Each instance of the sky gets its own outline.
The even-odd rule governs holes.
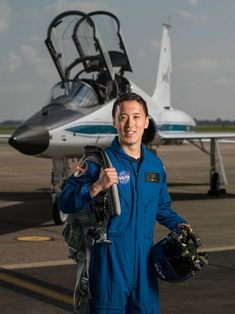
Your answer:
[[[6,120],[25,120],[47,103],[52,86],[57,83],[60,79],[44,42],[46,38],[49,23],[59,14],[68,10],[76,10],[87,12],[98,10],[111,11],[119,18],[123,35],[133,70],[133,74],[128,74],[128,78],[150,95],[152,95],[156,81],[162,33],[162,23],[170,22],[172,26],[171,33],[172,61],[172,107],[186,112],[196,119],[222,119],[235,120],[235,0],[95,0],[0,0],[0,122]]]

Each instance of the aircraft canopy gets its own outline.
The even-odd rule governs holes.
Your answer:
[[[87,14],[77,11],[67,11],[57,16],[49,25],[48,30],[46,44],[58,71],[60,76],[63,81],[67,80],[78,79],[80,74],[84,72],[88,73],[95,72],[105,71],[111,80],[114,80],[116,71],[132,71],[132,70],[120,31],[120,23],[116,16],[109,12],[101,11],[97,11]]]

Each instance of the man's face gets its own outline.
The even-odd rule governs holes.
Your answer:
[[[113,120],[114,125],[117,129],[119,138],[120,145],[126,145],[128,146],[138,144],[140,145],[144,131],[148,126],[149,120],[144,111],[143,106],[134,100],[130,101],[125,101],[120,104],[117,108],[115,115],[114,122]]]

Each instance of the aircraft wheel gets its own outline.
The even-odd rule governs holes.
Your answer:
[[[53,215],[53,219],[56,225],[63,225],[66,221],[68,215],[63,213],[64,212],[61,212],[58,206],[58,203],[57,198],[56,198],[53,205],[53,209],[52,213]]]
[[[218,172],[214,172],[211,177],[211,192],[216,195],[218,195],[220,192],[220,179],[219,174]]]

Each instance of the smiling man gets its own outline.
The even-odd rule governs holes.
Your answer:
[[[144,131],[148,127],[149,123],[149,119],[146,105],[144,102],[140,102],[141,98],[137,97],[133,97],[133,94],[132,97],[138,100],[125,100],[120,103],[115,102],[113,109],[113,124],[117,129],[119,136],[118,135],[119,142],[123,149],[126,153],[134,158],[139,158],[141,153],[140,148],[141,150],[141,144],[142,138]]]
[[[112,163],[112,167],[102,169],[102,167],[91,160],[87,160],[87,171],[79,176],[71,176],[60,195],[60,209],[66,213],[77,213],[83,209],[88,208],[100,193],[110,188],[113,184],[117,184],[121,208],[121,215],[111,217],[108,224],[107,233],[110,244],[93,242],[88,272],[89,276],[89,291],[90,295],[89,306],[89,313],[96,314],[134,314],[138,313],[153,314],[159,313],[159,301],[156,275],[150,260],[150,253],[153,246],[154,228],[156,220],[171,230],[182,227],[189,228],[186,221],[171,209],[171,201],[168,193],[166,175],[162,162],[159,158],[146,149],[142,142],[143,132],[148,128],[149,120],[147,105],[143,98],[133,92],[118,97],[113,106],[113,124],[117,129],[118,135],[105,151]]]

